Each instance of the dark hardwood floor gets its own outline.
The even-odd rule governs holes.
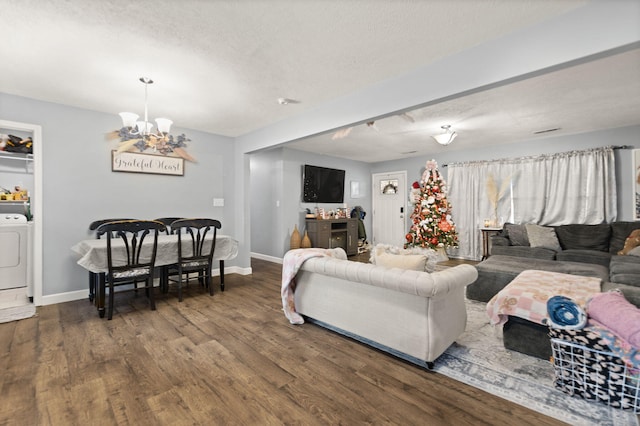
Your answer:
[[[129,425],[296,424],[503,425],[557,425],[558,421],[435,373],[423,369],[311,324],[291,326],[282,314],[280,296],[281,265],[254,259],[252,276],[226,275],[226,292],[217,291],[213,297],[193,284],[186,292],[184,302],[178,303],[175,292],[157,297],[157,311],[150,310],[143,294],[126,293],[116,299],[116,309],[112,322],[99,318],[93,306],[86,300],[39,307],[37,317],[0,325],[0,425]]]

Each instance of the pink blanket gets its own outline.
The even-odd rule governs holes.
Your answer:
[[[605,341],[612,353],[616,355],[628,366],[635,370],[635,374],[640,374],[640,347],[632,345],[629,342],[606,326],[591,317],[588,322],[588,329],[599,335],[601,339]]]
[[[601,282],[599,278],[579,276],[538,270],[526,270],[521,273],[489,301],[486,308],[492,325],[505,324],[510,316],[516,316],[541,325],[543,319],[548,318],[547,305],[548,299],[556,295],[562,295],[570,298],[583,309],[587,301],[595,294],[600,292]]]
[[[308,249],[296,249],[288,251],[283,258],[282,280],[281,293],[283,308],[286,318],[293,324],[304,324],[304,319],[295,310],[294,292],[295,290],[295,276],[302,265],[308,258],[327,256],[346,260],[347,256],[343,249],[331,249],[312,248]]]
[[[640,350],[640,309],[628,302],[622,293],[618,291],[611,291],[595,295],[589,302],[587,309],[588,316],[609,329],[636,348]]]

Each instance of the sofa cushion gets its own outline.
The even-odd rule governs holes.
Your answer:
[[[532,224],[526,224],[527,235],[531,247],[541,247],[551,249],[555,251],[560,251],[561,247],[553,227],[549,227]]]
[[[564,225],[554,227],[559,242],[563,250],[569,250],[573,249],[580,250],[594,250],[606,252],[609,250],[611,232],[611,228],[609,224],[590,225],[574,224]]]
[[[554,260],[556,256],[556,251],[547,248],[541,247],[517,246],[511,246],[491,245],[491,254],[492,256],[496,255],[509,256],[524,258],[539,259]]]
[[[609,251],[613,254],[617,254],[621,250],[623,249],[626,240],[634,229],[640,229],[640,221],[637,222],[613,222],[610,224],[611,228],[611,235]]]
[[[519,246],[528,246],[530,245],[525,225],[521,224],[516,224],[506,223],[503,228],[509,239],[512,245]]]
[[[429,272],[435,271],[437,263],[442,260],[440,253],[433,249],[420,247],[403,248],[399,246],[383,244],[377,244],[371,252],[370,263],[377,265]],[[377,261],[377,257],[383,254],[399,256],[416,255],[424,256],[425,261],[421,263],[421,258],[407,258],[404,262],[400,259],[389,257],[382,260],[383,264]],[[423,269],[418,269],[421,264]]]
[[[640,262],[638,258],[634,256],[624,255],[612,255],[609,267],[609,281],[616,283],[622,283],[630,285],[637,286],[640,292]]]
[[[606,267],[609,267],[611,256],[608,252],[604,252],[595,250],[583,250],[569,249],[571,250],[566,250],[556,253],[556,261],[568,261],[602,265]]]
[[[375,263],[376,265],[390,268],[394,268],[392,267],[409,270],[424,271],[427,258],[425,255],[411,254],[402,254],[398,255],[386,253],[380,253],[376,255]]]
[[[599,278],[605,282],[609,277],[608,270],[605,266],[578,262],[559,262],[554,260],[534,259],[525,259],[509,256],[493,255],[486,260],[476,265],[478,276],[477,280],[466,289],[467,298],[480,301],[487,302],[519,274],[525,270],[539,270]]]

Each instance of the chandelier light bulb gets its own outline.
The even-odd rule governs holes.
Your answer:
[[[144,121],[138,121],[139,115],[131,112],[123,112],[119,113],[124,127],[129,135],[134,136],[154,136],[160,138],[169,133],[171,125],[173,124],[172,120],[165,118],[158,118],[155,120],[157,125],[159,134],[152,134],[153,125],[148,118],[148,96],[147,92],[149,84],[153,84],[153,80],[147,77],[140,77],[139,79],[145,86]]]

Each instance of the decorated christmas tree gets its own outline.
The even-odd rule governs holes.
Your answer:
[[[435,159],[426,162],[425,170],[420,181],[413,183],[410,197],[414,207],[411,217],[412,223],[409,232],[406,236],[405,248],[414,247],[430,248],[435,249],[441,247],[458,247],[458,239],[455,225],[451,217],[451,207],[447,199],[446,183],[439,173]]]

